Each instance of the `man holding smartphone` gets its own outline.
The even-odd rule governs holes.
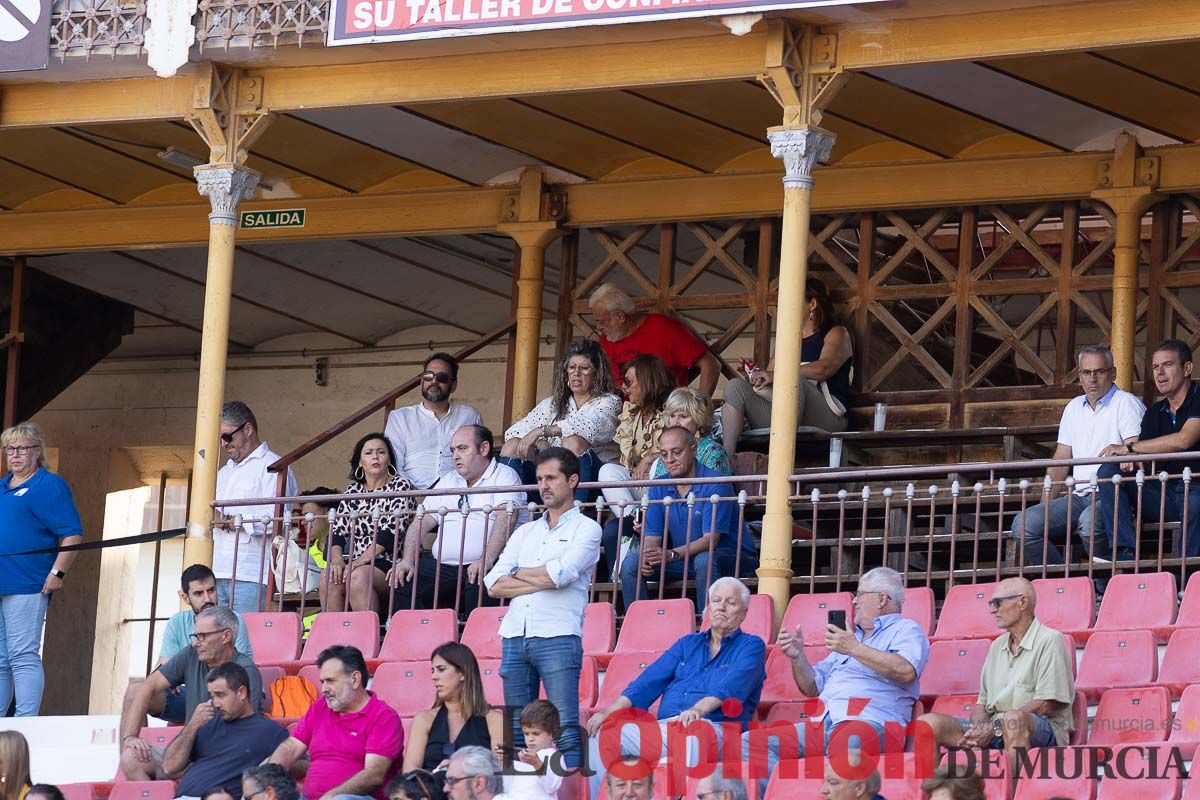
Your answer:
[[[864,723],[879,736],[880,752],[904,750],[904,729],[911,719],[913,707],[919,695],[919,678],[929,656],[929,640],[919,625],[901,615],[904,592],[902,575],[887,567],[878,567],[861,576],[853,601],[854,627],[846,627],[845,612],[831,612],[824,642],[830,655],[811,665],[804,654],[804,634],[798,625],[793,631],[781,629],[776,641],[782,652],[792,660],[793,679],[805,697],[819,697],[824,707],[824,719],[796,725],[797,752],[780,752],[782,741],[791,749],[791,736],[782,738],[768,728],[743,734],[742,753],[753,763],[761,763],[764,748],[769,770],[780,761],[805,757],[805,724],[823,724],[825,750],[838,727],[849,722],[857,723],[853,730],[863,730]],[[848,736],[847,747],[865,749],[858,736]],[[760,787],[765,794],[766,780]]]

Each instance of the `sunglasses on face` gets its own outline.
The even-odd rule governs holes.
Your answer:
[[[452,376],[445,372],[439,372],[427,371],[421,374],[421,380],[426,382],[435,381],[442,384],[447,384],[452,381]]]
[[[250,422],[247,420],[230,432],[220,434],[220,439],[225,443],[231,443],[235,435],[242,430]]]
[[[1006,596],[996,597],[988,601],[988,605],[991,610],[994,611],[998,610],[1003,603],[1010,600],[1017,599],[1021,595],[1010,595]]]

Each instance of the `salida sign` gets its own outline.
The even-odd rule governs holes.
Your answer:
[[[300,228],[305,226],[306,209],[280,209],[282,210],[258,211],[243,211],[240,216],[240,228],[245,229],[286,228]]]
[[[331,0],[328,45],[342,45],[540,29],[572,27],[701,16],[726,15],[771,10],[855,4],[880,0]]]

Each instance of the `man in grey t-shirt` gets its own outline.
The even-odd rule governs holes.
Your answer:
[[[234,644],[239,622],[237,615],[227,607],[214,607],[202,611],[196,618],[194,631],[191,635],[191,646],[178,653],[145,680],[122,714],[121,725],[121,768],[127,780],[154,780],[162,778],[162,757],[164,748],[153,747],[139,737],[140,726],[153,697],[173,687],[183,684],[188,685],[185,718],[190,720],[197,706],[210,700],[207,679],[208,670],[232,660],[244,667],[249,675],[249,696],[255,711],[262,710],[261,677],[250,656],[237,651]]]

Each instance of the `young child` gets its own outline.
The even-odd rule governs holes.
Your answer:
[[[506,772],[503,779],[505,795],[512,800],[557,800],[557,793],[563,781],[561,761],[553,758],[556,752],[555,741],[560,729],[560,719],[556,706],[545,700],[535,700],[524,708],[520,716],[520,723],[526,745],[524,750],[517,751],[514,758],[506,758],[501,745],[496,745]]]

